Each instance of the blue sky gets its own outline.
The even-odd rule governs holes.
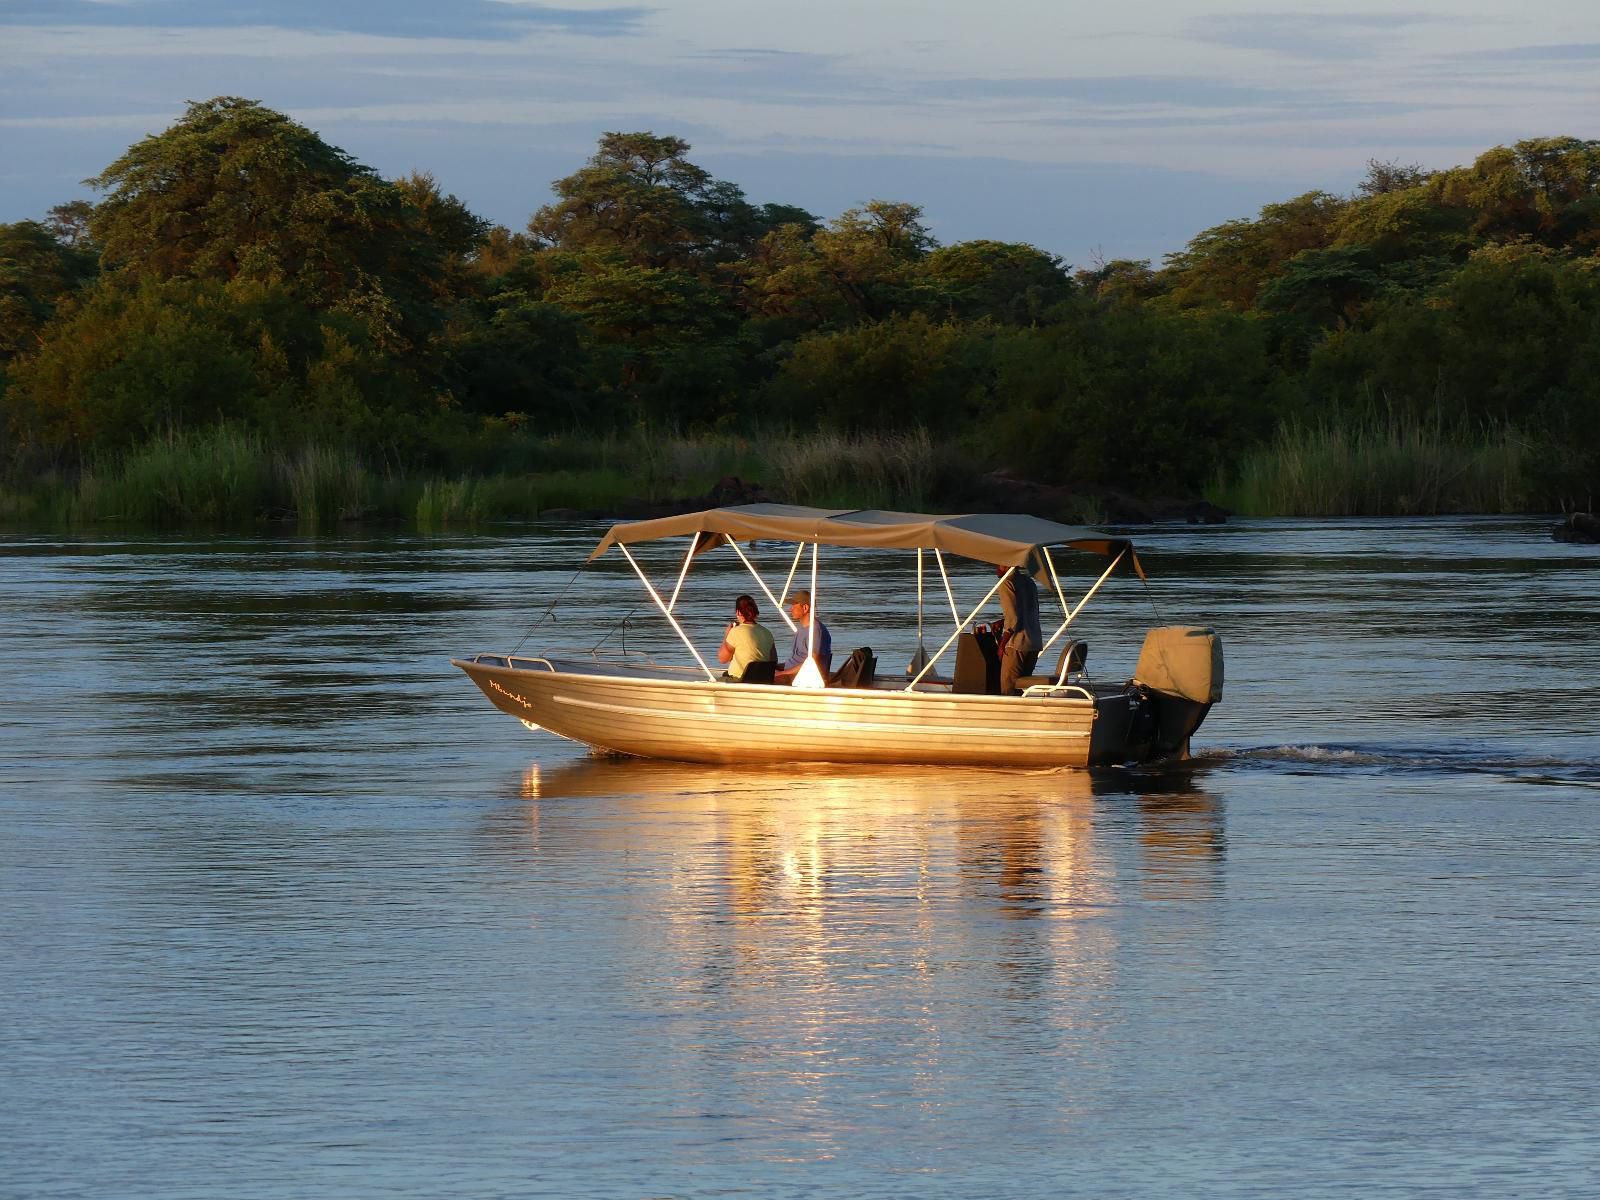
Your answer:
[[[694,161],[742,186],[753,200],[800,204],[825,217],[874,198],[920,202],[941,241],[980,237],[1029,241],[1082,266],[1099,257],[1161,257],[1204,228],[1314,187],[1350,190],[1372,157],[1448,167],[1517,138],[1563,134],[1600,137],[1600,7],[1591,0],[1422,0],[1401,5],[1167,0],[1121,5],[1066,0],[665,0],[635,4],[490,0],[0,0],[0,222],[40,216],[51,204],[89,194],[80,184],[140,137],[169,125],[189,100],[240,94],[290,114],[385,175],[425,169],[482,215],[518,229],[549,196],[550,181],[579,167],[604,129],[648,129],[689,139]]]

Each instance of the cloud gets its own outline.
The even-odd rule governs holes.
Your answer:
[[[1417,12],[1389,13],[1238,13],[1214,14],[1189,20],[1183,31],[1193,39],[1238,49],[1263,51],[1305,59],[1334,60],[1363,57],[1383,48],[1401,30],[1442,20],[1434,15]]]
[[[46,25],[54,27],[109,26],[144,28],[233,28],[270,27],[317,31],[465,38],[485,38],[538,29],[595,37],[611,37],[632,33],[657,10],[641,6],[613,6],[597,8],[569,8],[510,0],[457,0],[449,4],[431,0],[251,0],[244,3],[222,3],[217,0],[130,0],[126,3],[107,3],[102,0],[15,0],[0,13],[0,25]]]
[[[944,78],[925,82],[918,90],[928,97],[970,101],[1063,100],[1105,106],[1240,107],[1280,102],[1295,95],[1289,91],[1237,84],[1229,80],[1196,76],[1114,75],[987,79],[975,78]]]
[[[1456,54],[1450,57],[1458,61],[1493,61],[1517,63],[1588,62],[1600,60],[1600,43],[1575,43],[1520,46]]]

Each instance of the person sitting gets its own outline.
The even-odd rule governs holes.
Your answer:
[[[729,681],[736,682],[744,680],[747,668],[753,663],[776,663],[775,641],[771,632],[758,622],[759,612],[754,599],[748,594],[736,597],[734,618],[726,628],[723,641],[718,651],[718,661],[729,666],[723,677]]]
[[[781,684],[792,683],[804,665],[812,646],[812,626],[815,631],[814,656],[824,680],[830,675],[832,661],[831,636],[825,624],[812,613],[810,592],[806,589],[798,589],[787,599],[790,614],[796,626],[790,654],[776,674],[775,681]]]

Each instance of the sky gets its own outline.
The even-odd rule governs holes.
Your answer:
[[[384,176],[424,170],[481,216],[518,230],[550,196],[550,182],[581,167],[604,130],[648,130],[689,140],[692,161],[743,188],[752,201],[797,204],[827,219],[872,199],[916,202],[943,243],[980,237],[1029,242],[1079,267],[1123,257],[1161,259],[1202,230],[1312,189],[1350,192],[1373,159],[1448,168],[1491,147],[1534,136],[1600,137],[1600,4],[1593,0],[1425,0],[1353,5],[1219,0],[805,0],[642,0],[638,3],[502,0],[0,0],[0,222],[42,217],[53,204],[94,195],[83,184],[137,139],[168,127],[189,101],[240,95],[290,115]]]

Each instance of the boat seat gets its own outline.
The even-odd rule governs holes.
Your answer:
[[[775,684],[775,678],[777,663],[772,660],[747,662],[743,675],[740,679],[731,681],[748,684]]]
[[[1037,675],[1018,678],[1016,685],[1017,689],[1024,692],[1031,687],[1056,687],[1083,681],[1086,677],[1086,661],[1088,650],[1088,642],[1070,638],[1064,646],[1054,675]]]

